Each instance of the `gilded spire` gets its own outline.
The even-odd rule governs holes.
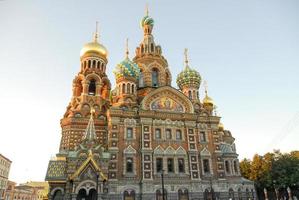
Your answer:
[[[149,14],[149,8],[148,3],[146,3],[145,14],[145,16],[148,16]]]
[[[128,37],[126,40],[126,49],[125,54],[127,55],[125,55],[127,59],[129,58],[129,54],[128,41]]]
[[[98,43],[99,34],[98,31],[98,21],[96,21],[96,30],[94,34],[94,39],[93,37],[94,41],[94,42]]]
[[[188,50],[186,47],[184,51],[185,61],[185,67],[189,67],[188,64]]]
[[[86,139],[90,141],[95,139],[97,138],[95,129],[93,117],[95,113],[95,109],[92,107],[90,111],[90,117],[85,133],[84,139]]]
[[[209,95],[207,95],[208,91],[207,92],[208,88],[207,82],[208,81],[204,80],[204,83],[203,83],[205,91],[205,95],[207,96]]]

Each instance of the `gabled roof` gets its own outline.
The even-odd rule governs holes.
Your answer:
[[[107,177],[103,174],[101,169],[100,166],[98,166],[97,162],[93,159],[93,155],[91,151],[89,151],[89,153],[88,157],[76,171],[73,175],[71,175],[70,179],[72,180],[78,177],[84,170],[88,165],[89,164],[91,164],[94,168],[99,174],[103,180],[107,180]]]

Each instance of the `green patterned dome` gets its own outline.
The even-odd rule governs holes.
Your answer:
[[[180,73],[178,74],[176,82],[180,89],[185,85],[193,85],[199,88],[201,81],[201,77],[199,73],[195,70],[192,69],[187,65],[184,70]]]
[[[133,62],[128,58],[126,58],[126,59],[119,63],[114,71],[116,78],[117,79],[121,77],[130,77],[134,78],[139,79],[140,71],[140,70],[137,64]]]
[[[144,16],[140,22],[140,26],[143,27],[146,25],[152,26],[153,28],[154,24],[154,20],[150,17],[147,15],[145,16]]]

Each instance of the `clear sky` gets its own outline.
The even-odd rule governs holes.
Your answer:
[[[198,70],[204,80],[208,82],[210,95],[217,104],[218,111],[226,128],[230,130],[236,139],[237,149],[241,159],[245,157],[251,158],[256,153],[262,154],[275,148],[284,151],[299,149],[299,14],[299,0],[210,0],[176,1],[171,0],[155,1],[148,1],[150,14],[155,20],[154,34],[156,42],[162,46],[163,54],[167,58],[172,74],[174,87],[177,74],[183,69],[183,48],[189,48],[190,66]],[[146,1],[140,0],[117,1],[113,0],[106,1],[102,0],[87,1],[71,0],[47,0],[42,1],[32,0],[21,1],[17,0],[0,0],[0,86],[1,96],[0,101],[1,109],[0,152],[13,161],[9,179],[19,182],[44,179],[49,159],[58,152],[61,134],[60,121],[71,98],[72,80],[79,71],[79,52],[83,45],[90,41],[95,28],[95,20],[100,22],[100,39],[109,51],[108,76],[114,85],[112,70],[124,57],[125,38],[129,37],[129,45],[132,56],[143,35],[138,23],[144,14]],[[201,99],[203,96],[203,87],[201,87]]]

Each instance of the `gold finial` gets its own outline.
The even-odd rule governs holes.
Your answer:
[[[129,56],[128,42],[128,37],[126,40],[126,50],[125,55],[126,53],[126,58],[130,57]]]
[[[205,79],[203,84],[205,89],[205,93],[206,97],[207,95],[208,91],[207,93],[208,88],[207,81]]]
[[[186,47],[184,51],[185,60],[186,68],[188,65],[188,50]]]
[[[98,30],[98,21],[96,21],[96,30],[94,34],[94,42],[98,42],[99,35]]]
[[[91,118],[93,118],[93,116],[95,113],[95,109],[92,107],[90,110]]]
[[[148,3],[146,3],[145,13],[147,17],[149,14],[149,12]]]

